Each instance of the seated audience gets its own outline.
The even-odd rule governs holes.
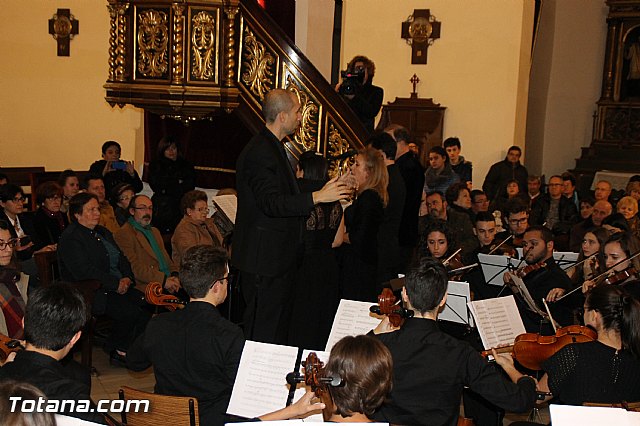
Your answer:
[[[62,213],[67,213],[68,209],[68,205],[70,198],[77,194],[80,190],[80,185],[79,180],[76,174],[73,170],[67,169],[59,174],[58,181],[59,185],[63,191],[61,209]]]
[[[470,161],[466,161],[464,157],[460,155],[461,149],[461,144],[459,138],[455,137],[448,137],[443,143],[443,145],[449,158],[450,165],[454,172],[459,176],[460,182],[464,183],[470,191],[472,188],[472,164]]]
[[[470,191],[465,183],[460,182],[450,186],[445,195],[447,202],[447,204],[451,209],[469,216],[471,221],[473,217],[473,213],[471,210],[471,200]]]
[[[23,329],[22,322],[24,315],[26,300],[26,289],[21,289],[19,284],[20,278],[20,273],[12,263],[13,248],[15,247],[17,240],[13,238],[9,230],[9,225],[5,220],[0,220],[0,308],[2,316],[0,319],[0,333],[4,334],[12,338],[21,339],[23,335]]]
[[[131,185],[136,193],[142,191],[143,185],[134,167],[133,161],[127,161],[121,160],[121,147],[119,143],[115,141],[107,141],[102,146],[102,159],[95,162],[89,167],[89,173],[103,178],[106,193],[110,194],[114,187],[120,183],[127,183]]]
[[[580,202],[576,188],[576,179],[574,175],[570,172],[566,172],[561,175],[563,182],[563,186],[562,195],[566,198],[572,201],[578,211],[580,210]]]
[[[628,294],[622,287],[605,285],[595,288],[587,293],[583,315],[585,324],[595,329],[597,333],[597,341],[570,344],[562,348],[543,364],[545,374],[538,383],[539,391],[552,393],[546,399],[553,398],[558,404],[581,405],[586,402],[603,403],[622,403],[628,401],[640,401],[640,302]],[[496,361],[507,370],[514,369],[513,359],[507,355],[498,355]]]
[[[36,249],[51,245],[56,246],[61,234],[68,224],[67,215],[61,212],[62,196],[62,188],[55,182],[45,182],[38,186],[36,192],[36,200],[39,207],[34,216],[33,220],[33,224],[36,235],[35,239],[37,242]]]
[[[378,233],[384,217],[384,208],[388,202],[388,174],[382,154],[377,150],[370,147],[359,151],[351,170],[357,182],[357,196],[352,205],[346,208],[344,214],[344,221],[346,229],[343,246],[343,268],[341,272],[341,281],[343,293],[341,298],[364,301],[375,301],[379,290],[377,277],[378,257]]]
[[[627,185],[625,192],[625,195],[633,197],[636,201],[640,201],[640,182],[636,181],[631,181],[631,179]]]
[[[592,212],[590,216],[572,227],[570,237],[569,249],[574,252],[578,252],[584,236],[588,229],[602,226],[605,219],[612,214],[612,205],[607,201],[601,200],[594,203],[591,209]]]
[[[590,217],[593,211],[593,208],[595,204],[595,198],[589,195],[585,197],[580,200],[579,210],[580,218],[584,220]]]
[[[423,235],[424,230],[428,227],[430,222],[434,220],[440,220],[445,221],[459,245],[463,250],[463,255],[468,255],[476,247],[476,243],[472,225],[468,215],[456,211],[452,209],[448,208],[448,204],[443,194],[438,192],[431,192],[426,194],[426,203],[428,211],[428,216],[421,220],[420,235]]]
[[[407,274],[402,292],[402,299],[406,308],[414,311],[414,317],[407,319],[400,329],[394,330],[387,317],[373,332],[390,351],[393,359],[394,383],[389,397],[373,416],[375,420],[392,424],[417,425],[455,425],[459,415],[461,396],[465,386],[498,406],[510,411],[525,412],[532,408],[536,399],[535,382],[532,378],[523,375],[514,370],[507,371],[513,383],[509,382],[468,344],[445,334],[439,330],[436,321],[440,310],[446,305],[448,276],[445,268],[435,259],[423,259],[420,265]]]
[[[524,166],[520,164],[521,150],[519,146],[512,146],[508,149],[506,159],[492,165],[485,178],[482,188],[490,200],[494,200],[498,195],[501,188],[505,188],[508,181],[514,179],[518,181],[521,189],[525,187],[527,183],[528,172]]]
[[[617,212],[623,215],[626,220],[628,224],[629,230],[638,238],[640,238],[640,219],[638,216],[638,201],[634,198],[630,196],[625,196],[619,200],[616,206]]]
[[[117,232],[120,227],[115,216],[113,208],[109,203],[106,198],[105,186],[102,178],[98,175],[87,174],[83,181],[83,189],[88,193],[96,196],[99,203],[100,212],[99,225],[104,227],[113,233]],[[71,215],[69,212],[69,219],[72,220]]]
[[[43,391],[47,399],[85,401],[90,399],[90,388],[91,384],[89,371],[73,361],[63,362],[81,335],[82,330],[88,319],[88,309],[81,293],[66,284],[58,284],[36,289],[30,295],[24,318],[25,349],[17,352],[13,361],[5,363],[0,370],[0,383],[11,380],[29,383]],[[96,412],[93,406],[89,412],[71,411],[66,404],[61,404],[62,414],[104,424],[104,417]]]
[[[449,187],[453,184],[460,181],[459,177],[453,170],[449,162],[449,158],[444,148],[437,146],[433,146],[428,153],[429,166],[425,172],[425,182],[423,190],[426,194],[433,191],[438,191],[444,194]]]
[[[509,201],[513,199],[520,199],[525,202],[529,203],[529,199],[521,190],[520,185],[518,181],[513,179],[506,182],[506,187],[501,189],[497,197],[493,200],[489,206],[489,211],[494,212],[499,210],[501,217],[506,217],[506,207]]]
[[[527,183],[529,206],[541,195],[541,190],[542,182],[540,176],[533,175],[529,175],[527,179]]]
[[[110,203],[113,209],[116,220],[119,226],[120,227],[126,223],[130,216],[129,211],[129,205],[132,198],[134,197],[135,193],[132,186],[126,183],[120,183],[114,187],[110,195]],[[114,235],[118,230],[114,231]]]
[[[548,188],[548,193],[539,197],[532,203],[530,221],[531,225],[543,225],[552,231],[556,250],[567,251],[569,247],[569,234],[578,217],[576,206],[567,198],[563,196],[563,182],[562,177],[555,175],[549,179]]]
[[[207,217],[209,212],[207,196],[205,192],[198,190],[194,190],[186,193],[181,200],[181,208],[183,212],[183,217],[176,228],[171,240],[172,248],[172,257],[175,265],[179,266],[185,252],[190,248],[197,245],[204,245],[221,246],[223,239],[212,218]]]
[[[182,157],[177,139],[171,136],[165,136],[160,140],[156,152],[156,158],[149,163],[149,183],[154,193],[152,199],[154,207],[153,220],[153,225],[159,229],[161,233],[172,233],[181,218],[180,203],[183,195],[195,188],[195,171],[193,165]]]
[[[602,227],[608,230],[611,234],[621,232],[630,232],[629,224],[624,216],[620,213],[613,213],[605,218],[602,222]]]
[[[605,180],[601,180],[596,183],[595,187],[594,194],[596,201],[607,201],[611,202],[610,195],[611,197],[612,187],[611,183]]]
[[[174,293],[180,289],[179,268],[173,262],[165,249],[161,235],[157,228],[151,226],[153,206],[150,198],[144,195],[134,195],[129,204],[129,218],[114,236],[116,242],[129,261],[136,281],[136,288],[143,292],[149,282],[159,282],[168,291]]]
[[[118,247],[110,231],[99,225],[100,213],[98,198],[91,193],[79,193],[70,200],[69,211],[71,222],[62,234],[58,246],[58,258],[62,280],[71,281],[98,280],[101,286],[96,290],[92,310],[95,315],[105,314],[114,320],[111,331],[104,348],[110,354],[113,365],[122,365],[127,349],[136,335],[142,332],[150,315],[142,308],[146,305],[143,294],[134,287],[134,277],[128,260]]]
[[[244,345],[244,334],[238,326],[223,318],[217,308],[227,298],[229,269],[227,263],[227,255],[223,249],[209,245],[197,245],[187,250],[183,257],[181,272],[181,283],[191,300],[184,309],[158,315],[151,320],[143,334],[135,341],[127,355],[127,366],[134,371],[142,371],[152,365],[156,381],[155,394],[197,397],[201,425],[221,426],[227,422],[226,412]]]

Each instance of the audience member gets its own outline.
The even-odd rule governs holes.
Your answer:
[[[576,179],[574,175],[570,172],[566,172],[561,175],[563,182],[563,186],[562,195],[568,199],[573,202],[579,212],[580,207],[580,203],[577,191],[576,190]]]
[[[429,166],[425,172],[425,177],[424,192],[428,193],[432,191],[438,191],[444,194],[449,187],[453,184],[460,181],[458,174],[454,173],[449,162],[449,158],[444,148],[438,146],[434,146],[428,151]]]
[[[346,70],[349,75],[354,76],[348,83],[344,78],[342,82],[337,84],[335,90],[340,93],[348,104],[358,117],[369,134],[374,133],[374,119],[378,114],[382,105],[384,93],[383,89],[371,83],[375,74],[375,63],[365,56],[359,55],[353,58],[348,64]]]
[[[515,199],[520,199],[529,204],[530,200],[521,189],[518,180],[512,179],[506,183],[506,187],[501,189],[498,195],[491,203],[488,210],[492,212],[499,211],[501,217],[506,217],[506,207],[509,201]]]
[[[596,183],[595,187],[594,194],[596,201],[607,201],[611,202],[610,198],[612,190],[611,183],[605,180],[601,180]]]
[[[33,225],[35,232],[34,241],[36,241],[35,249],[39,249],[48,246],[56,246],[61,234],[68,224],[68,218],[61,210],[63,192],[61,187],[55,182],[44,182],[37,187],[36,194],[36,201],[39,207],[33,218]]]
[[[625,218],[621,213],[613,213],[605,218],[602,222],[602,227],[608,230],[611,234],[615,233],[624,232],[630,232],[629,224]]]
[[[487,194],[489,200],[493,200],[498,196],[500,189],[506,187],[506,183],[512,179],[518,180],[521,188],[526,186],[528,174],[527,170],[524,166],[520,164],[521,150],[519,146],[513,146],[508,149],[506,159],[492,165],[486,177],[482,187],[483,191]]]
[[[182,216],[180,209],[180,201],[185,194],[195,188],[195,171],[193,165],[182,157],[177,139],[171,136],[165,136],[160,140],[156,152],[156,158],[149,163],[149,183],[154,193],[152,199],[154,207],[153,218],[153,225],[159,229],[161,233],[169,233],[174,231]]]
[[[403,271],[412,257],[418,240],[418,217],[425,177],[423,168],[417,156],[409,148],[410,135],[406,128],[397,125],[393,125],[384,130],[393,136],[397,143],[396,160],[396,164],[403,178],[406,196],[400,225],[399,236],[400,253],[403,260]]]
[[[389,196],[387,190],[389,177],[382,154],[378,151],[370,147],[358,152],[352,170],[357,183],[357,196],[353,204],[345,209],[344,216],[346,231],[343,247],[344,256],[341,274],[341,281],[343,293],[341,298],[375,302],[379,290],[377,277],[378,257],[378,236],[380,227],[384,219],[384,209],[388,204]]]
[[[527,187],[528,191],[529,205],[531,205],[541,194],[541,185],[542,187],[541,177],[536,175],[529,175],[527,178]]]
[[[62,186],[63,194],[62,199],[61,210],[63,213],[67,213],[70,198],[76,194],[80,191],[80,185],[78,177],[74,171],[70,169],[67,169],[60,173],[58,179],[58,183],[61,188]]]
[[[578,252],[584,236],[587,231],[592,228],[601,226],[605,218],[609,216],[612,212],[611,204],[607,201],[594,201],[593,207],[591,209],[591,215],[585,219],[573,226],[570,233],[570,238],[569,249],[574,252]],[[581,204],[585,201],[583,200]]]
[[[454,172],[458,175],[461,182],[465,183],[468,189],[472,190],[472,163],[465,160],[464,156],[460,155],[461,149],[461,144],[459,138],[455,137],[448,137],[443,143],[443,145],[449,158],[450,165]]]
[[[112,233],[114,233],[118,231],[120,227],[116,219],[114,209],[109,203],[106,198],[105,186],[102,178],[98,175],[87,174],[84,179],[82,188],[88,193],[95,195],[99,203],[100,216],[99,221],[99,225],[104,227]],[[73,220],[70,213],[69,214],[69,219]]]
[[[501,373],[490,365],[471,346],[440,331],[436,323],[439,312],[444,308],[447,298],[448,275],[444,267],[435,259],[423,259],[420,265],[407,274],[401,296],[406,307],[414,312],[414,317],[407,319],[401,328],[396,330],[391,326],[387,317],[373,332],[390,351],[393,359],[394,383],[389,397],[374,415],[375,420],[392,424],[433,425],[455,425],[459,415],[461,396],[465,386],[502,408],[516,412],[526,412],[532,408],[536,398],[535,381],[511,369],[506,369],[513,383],[506,381]]]
[[[17,241],[9,231],[9,225],[5,220],[0,220],[0,310],[2,315],[0,318],[0,333],[4,334],[12,338],[21,339],[23,336],[23,328],[22,321],[24,314],[27,297],[26,288],[21,288],[20,283],[20,273],[12,263],[13,250]]]
[[[447,205],[453,210],[460,213],[468,215],[472,222],[474,214],[471,210],[471,200],[470,191],[465,182],[458,182],[458,183],[451,185],[447,190],[445,197],[447,201]]]
[[[476,216],[481,212],[489,212],[489,201],[487,195],[481,190],[475,189],[470,192],[471,202],[471,210],[474,218],[473,220],[474,222]]]
[[[89,370],[72,361],[62,361],[69,353],[82,334],[82,330],[88,319],[88,308],[80,292],[65,283],[34,289],[29,298],[24,319],[25,349],[17,352],[13,361],[6,363],[0,370],[0,383],[9,380],[26,382],[42,390],[48,399],[59,400],[88,401],[90,397],[90,388],[91,384]],[[87,412],[80,410],[71,411],[69,405],[61,403],[60,408],[62,414],[104,424],[104,417],[97,413],[94,404]]]
[[[473,233],[473,226],[468,215],[453,210],[448,208],[448,204],[443,194],[437,191],[433,191],[428,193],[426,197],[426,203],[428,210],[428,214],[423,221],[423,225],[421,228],[421,235],[423,235],[423,231],[428,225],[430,221],[437,219],[445,221],[447,224],[459,245],[463,250],[463,255],[467,255],[476,247],[475,237]]]
[[[179,270],[178,265],[174,264],[166,250],[159,230],[151,226],[153,206],[150,198],[144,195],[135,195],[129,202],[129,218],[114,236],[116,242],[129,261],[134,275],[137,289],[144,292],[147,284],[151,282],[160,282],[163,288],[170,292],[175,293],[180,289]]]
[[[136,193],[142,191],[143,185],[137,172],[134,167],[133,161],[129,161],[121,160],[121,147],[119,143],[115,141],[107,141],[102,146],[101,150],[103,159],[95,162],[89,167],[89,173],[103,178],[106,193],[110,194],[114,187],[120,183],[127,183],[131,185]]]
[[[114,211],[114,214],[117,222],[120,227],[126,223],[130,216],[129,211],[129,207],[130,201],[135,195],[133,188],[129,183],[118,183],[113,189],[110,195],[110,203]],[[118,230],[114,231],[114,235]]]
[[[387,169],[388,177],[387,191],[388,195],[388,201],[384,211],[383,221],[380,225],[377,242],[378,246],[378,282],[385,282],[397,277],[402,270],[403,260],[400,253],[399,240],[400,228],[406,196],[406,189],[404,180],[395,161],[397,145],[392,136],[385,132],[377,132],[365,143],[381,152]]]
[[[630,196],[640,202],[640,182],[636,181],[629,181],[629,183],[628,183],[624,194]]]
[[[134,279],[130,264],[118,247],[110,231],[98,224],[100,217],[100,210],[97,196],[89,193],[79,193],[70,200],[69,211],[71,222],[61,236],[58,246],[58,257],[62,279],[69,281],[98,280],[101,286],[96,290],[92,310],[95,315],[105,314],[114,320],[111,331],[104,348],[110,354],[113,365],[122,365],[126,351],[134,338],[143,330],[150,315],[141,307],[145,306],[143,293],[133,287]]]
[[[593,208],[596,202],[594,196],[588,195],[580,200],[579,213],[582,220],[589,218],[593,212]]]
[[[629,229],[637,238],[640,238],[640,219],[638,216],[638,201],[634,198],[630,196],[625,196],[619,200],[616,206],[617,212],[623,215],[627,221]]]
[[[205,245],[222,246],[223,237],[215,225],[213,219],[209,217],[208,199],[205,192],[198,190],[194,190],[186,193],[181,200],[181,208],[184,216],[176,228],[171,240],[172,248],[172,257],[176,266],[180,265],[184,253],[190,248],[197,245]]]
[[[560,251],[565,251],[569,249],[569,234],[573,226],[577,221],[578,215],[576,206],[567,198],[563,196],[563,181],[561,176],[555,175],[549,179],[548,188],[548,193],[537,198],[531,207],[531,212],[530,221],[531,225],[543,225],[552,231],[555,248]]]
[[[181,271],[181,284],[191,299],[184,309],[155,316],[149,323],[144,333],[137,338],[127,354],[127,366],[134,371],[142,371],[152,365],[156,381],[155,394],[196,397],[198,401],[200,424],[221,426],[227,422],[226,412],[244,345],[244,336],[239,327],[222,317],[217,307],[227,298],[229,270],[225,250],[209,245],[197,245],[187,250],[184,254]]]

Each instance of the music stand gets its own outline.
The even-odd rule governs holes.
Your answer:
[[[473,317],[468,307],[468,302],[471,301],[471,297],[469,283],[465,282],[449,281],[447,289],[447,300],[443,311],[438,315],[438,319],[468,326],[474,327]]]
[[[516,269],[517,263],[513,264],[513,261],[520,262],[516,259],[502,255],[488,255],[480,253],[478,257],[479,262],[481,265],[486,284],[494,285],[502,287],[504,285],[503,274],[508,271]]]
[[[567,270],[577,263],[577,261],[579,254],[574,252],[559,252],[553,251],[553,257],[556,262],[563,270]]]

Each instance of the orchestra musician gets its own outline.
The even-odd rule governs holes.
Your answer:
[[[522,278],[527,289],[538,308],[542,311],[546,310],[541,300],[546,297],[553,288],[561,288],[567,290],[571,288],[571,281],[564,271],[559,267],[553,258],[553,236],[550,230],[543,226],[532,226],[527,229],[523,236],[523,259],[527,265],[515,273]],[[526,305],[522,297],[515,297],[526,331],[547,334],[552,330],[541,330],[543,318]],[[560,301],[549,306],[554,320],[561,325],[568,325],[573,323],[572,311],[566,302]],[[510,277],[505,273],[505,284],[510,285]]]
[[[497,240],[501,241],[511,235],[512,239],[509,243],[514,247],[523,247],[523,238],[524,233],[529,226],[529,204],[518,198],[515,198],[508,201],[505,208],[506,222],[508,226],[508,229],[500,233],[496,237]]]
[[[546,373],[538,383],[538,391],[551,393],[546,399],[556,398],[560,404],[581,405],[586,402],[605,403],[621,403],[627,401],[640,401],[640,302],[619,286],[601,286],[593,289],[587,294],[584,306],[584,323],[597,330],[597,340],[583,343],[573,343],[563,347],[542,365]],[[511,355],[496,355],[496,362],[506,370],[515,369]]]
[[[418,256],[429,256],[441,262],[449,270],[460,268],[464,265],[460,252],[456,247],[456,241],[455,236],[451,229],[445,221],[436,219],[428,224],[425,230],[424,235],[419,243],[418,252]],[[461,276],[456,277],[461,279]]]
[[[525,412],[532,408],[536,397],[534,380],[517,372],[510,374],[511,382],[507,381],[500,372],[486,362],[471,346],[440,331],[436,321],[440,310],[445,306],[448,277],[445,268],[436,259],[424,258],[420,265],[410,270],[405,278],[405,285],[401,292],[405,307],[414,311],[414,318],[407,318],[402,328],[394,329],[386,317],[373,332],[389,349],[393,359],[394,383],[389,397],[374,415],[374,420],[396,424],[453,426],[457,423],[462,392],[465,386],[502,408],[515,412]]]
[[[612,268],[612,273],[613,277],[602,277],[610,279],[606,283],[621,285],[636,298],[640,299],[640,280],[638,275],[640,270],[640,257],[627,261],[624,261],[640,251],[640,242],[631,232],[622,232],[611,235],[604,245],[602,250],[606,269]],[[583,292],[587,292],[590,289],[600,284],[592,280],[586,280],[583,285]]]

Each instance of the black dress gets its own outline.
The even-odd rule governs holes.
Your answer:
[[[48,245],[57,244],[61,234],[69,223],[66,214],[59,212],[52,212],[44,208],[40,208],[36,212],[33,219],[33,224],[36,234],[35,242],[36,250]]]
[[[339,301],[338,289],[339,285],[339,275],[338,264],[332,246],[337,231],[343,214],[340,202],[316,204],[306,220],[302,236],[304,248],[304,253],[301,264],[297,272],[291,325],[289,333],[289,345],[324,351]],[[311,181],[304,179],[299,179],[301,192],[312,192],[322,188],[323,182]]]
[[[597,341],[567,345],[543,364],[543,369],[547,372],[549,389],[562,404],[581,405],[585,402],[608,403],[619,403],[623,401],[640,401],[640,361],[628,351],[615,349]]]
[[[175,161],[163,157],[151,162],[149,168],[149,183],[154,193],[152,200],[154,208],[153,215],[153,224],[163,233],[172,232],[182,218],[183,214],[180,210],[180,202],[183,195],[187,192],[195,189],[195,171],[193,165],[179,156]]]
[[[384,212],[381,198],[373,189],[367,189],[361,193],[353,203],[344,211],[346,229],[349,235],[350,244],[344,244],[341,275],[341,282],[342,298],[353,300],[376,302],[378,288],[377,277],[378,253],[377,248],[378,232],[383,219]]]

